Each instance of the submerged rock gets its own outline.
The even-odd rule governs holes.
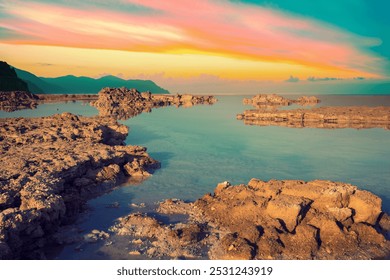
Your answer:
[[[99,110],[99,115],[104,116],[109,116],[123,120],[133,117],[144,112],[151,112],[152,108],[175,105],[176,106],[190,107],[199,104],[207,104],[211,105],[217,101],[213,96],[191,95],[187,94],[179,95],[158,95],[147,92],[140,93],[135,89],[128,89],[124,87],[120,88],[103,88],[98,94],[98,99],[90,104]]]
[[[273,180],[266,182],[253,178],[247,185],[232,186],[227,182],[219,184],[212,195],[208,194],[192,203],[188,203],[178,200],[168,200],[161,203],[158,212],[165,214],[186,214],[190,216],[187,222],[176,225],[166,225],[154,218],[139,214],[132,214],[119,220],[113,230],[119,234],[155,240],[149,249],[156,256],[170,257],[189,254],[194,258],[227,259],[369,259],[386,258],[390,256],[390,242],[385,235],[389,229],[389,216],[381,211],[381,199],[369,192],[360,190],[355,186],[343,183],[319,180],[307,182],[294,180],[279,181]]]
[[[138,176],[140,171],[150,174],[152,170],[159,167],[159,163],[151,158],[146,152],[146,148],[137,146],[127,146],[123,144],[128,132],[128,128],[112,119],[95,117],[90,118],[78,116],[68,113],[48,117],[36,118],[16,118],[0,119],[0,150],[2,162],[0,169],[0,244],[4,244],[10,248],[12,254],[5,254],[6,250],[0,250],[0,258],[35,258],[30,254],[50,241],[60,240],[50,237],[57,231],[59,227],[72,221],[81,210],[83,205],[87,199],[100,194],[117,185],[127,177]],[[124,169],[127,164],[135,164],[139,169],[135,170]]]

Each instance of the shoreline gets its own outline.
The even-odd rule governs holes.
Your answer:
[[[146,178],[161,165],[146,153],[146,148],[137,146],[124,146],[123,142],[128,134],[128,128],[111,119],[95,117],[79,117],[69,113],[49,117],[31,118],[0,119],[2,160],[8,163],[0,167],[0,182],[1,186],[0,207],[0,259],[25,258],[39,259],[44,257],[39,249],[53,241],[51,237],[61,226],[72,222],[87,199],[100,194],[118,185],[126,176],[141,180]]]
[[[390,259],[390,216],[382,211],[380,198],[367,191],[360,190],[356,187],[346,183],[317,180],[308,182],[296,180],[271,180],[266,182],[253,178],[249,183],[233,186],[228,182],[219,183],[212,194],[207,194],[193,202],[186,202],[176,199],[167,199],[159,204],[157,212],[166,215],[184,215],[189,217],[178,224],[163,222],[161,218],[138,212],[119,218],[116,224],[109,229],[133,245],[129,254],[136,256],[144,256],[148,259],[158,258],[169,259],[207,259],[222,260],[281,259],[307,260],[311,259],[326,260]]]
[[[94,126],[95,125],[93,125],[88,128],[88,125],[82,129],[81,130],[79,126],[75,128],[80,133],[75,133],[74,129],[74,124],[78,124],[79,120],[84,125],[86,124],[93,119],[96,119],[96,121],[99,121],[100,125],[104,126],[108,126],[111,130],[112,126],[118,126],[118,123],[117,123],[113,120],[109,118],[103,117],[95,117],[89,118],[77,116],[65,113],[65,114],[60,115],[56,115],[59,116],[57,122],[56,120],[52,121],[55,116],[52,116],[47,118],[51,120],[50,127],[55,129],[49,133],[46,131],[37,133],[37,135],[34,135],[33,140],[28,140],[30,135],[29,136],[30,131],[29,122],[30,118],[26,119],[26,122],[21,124],[20,129],[14,130],[13,129],[12,134],[13,136],[9,139],[13,139],[11,141],[15,140],[15,141],[11,143],[15,144],[15,151],[17,147],[20,151],[20,149],[23,149],[23,144],[25,144],[29,145],[35,142],[36,139],[41,145],[46,143],[47,142],[51,143],[57,141],[58,138],[60,141],[64,140],[66,143],[66,145],[73,145],[75,141],[81,140],[77,137],[85,138],[90,136],[86,136],[90,133],[91,135],[90,139],[94,144],[98,144],[100,143],[95,143],[94,141],[100,137],[103,137],[100,139],[107,139],[101,141],[105,141],[110,138],[113,142],[109,145],[121,146],[119,139],[124,139],[125,136],[122,135],[126,132],[124,132],[123,128],[114,128],[112,132],[113,133],[115,134],[117,132],[123,136],[118,135],[115,137],[109,136],[103,136],[104,134],[96,136],[97,138],[95,139],[94,133],[96,132]],[[102,184],[108,188],[103,187],[104,191],[109,190],[113,187],[116,187],[121,181],[121,176],[123,179],[122,175],[118,175],[117,170],[118,170],[116,166],[115,165],[119,165],[120,172],[124,173],[125,172],[124,165],[120,164],[114,163],[113,167],[111,163],[106,166],[102,167],[105,171],[101,173],[102,176],[108,178],[107,182]],[[187,225],[191,227],[187,230],[186,225],[184,225],[183,228],[177,228],[177,235],[174,240],[176,242],[180,241],[178,244],[182,244],[183,243],[179,243],[184,241],[180,240],[186,236],[185,241],[190,243],[193,242],[193,238],[194,234],[197,236],[196,239],[204,233],[203,230],[204,230],[201,226],[200,228],[196,225]],[[99,231],[100,232],[95,231],[88,234],[87,235],[88,240],[106,240],[108,243],[110,240],[110,238],[107,239],[105,236],[107,236],[105,232]],[[72,133],[68,134],[64,133],[64,132],[67,128],[65,127],[64,129],[58,130],[59,125],[56,124],[61,122],[65,124],[67,124],[70,119],[69,123],[73,123],[72,128]],[[246,249],[245,240],[245,242],[240,239],[239,238],[239,242],[235,239],[237,239],[237,237],[229,235],[228,236],[226,240],[222,242],[222,239],[218,239],[223,243],[226,241],[228,244],[230,241],[234,242],[231,244],[230,244],[228,249],[230,248],[232,244],[236,244],[236,240],[238,243],[237,244],[244,244]],[[29,229],[33,234],[37,240],[39,240],[43,239],[43,237],[38,235],[42,234],[41,233],[40,229],[36,230]],[[51,184],[50,180],[44,181],[45,178],[41,177],[36,181],[34,182],[37,183],[42,182],[47,185],[52,186],[49,184]],[[86,182],[87,181],[82,179],[83,176],[81,176],[81,180],[77,180],[78,185],[79,184],[85,184]],[[33,255],[28,255],[32,258],[35,258],[44,257],[42,256],[37,253],[36,255],[32,254]],[[34,198],[35,200],[34,196],[27,192],[24,195],[29,198],[27,199]],[[55,238],[56,240],[53,242],[60,242],[61,240],[56,237],[53,239],[49,240],[46,241],[48,242],[52,242]],[[10,215],[6,217],[1,215],[2,219],[6,218],[12,221],[13,217]],[[5,244],[0,242],[0,245],[1,249],[7,250],[6,246],[3,245]],[[253,252],[257,252],[257,248],[253,251],[253,247],[252,245],[252,249],[249,250],[252,257],[254,253]],[[15,120],[13,119],[4,119],[2,120],[7,120],[6,123],[13,124],[11,120]],[[10,180],[17,180],[20,178],[16,178],[14,175],[10,177]],[[48,230],[49,232],[53,229],[48,229],[41,226],[41,229],[44,231]],[[144,217],[140,216],[142,217],[138,217],[139,221],[143,222],[144,221]],[[115,179],[111,180],[109,177],[114,174]],[[35,148],[31,150],[38,153],[38,148]],[[37,241],[38,247],[42,245],[42,243],[38,243],[43,241],[40,241],[38,242]],[[84,200],[88,198],[87,195],[85,198],[81,197],[81,200],[86,201]],[[28,162],[29,165],[33,164],[33,165],[38,163]],[[188,254],[187,257],[191,259],[191,254]],[[7,148],[9,149],[13,145],[9,145]],[[88,175],[86,179],[90,179],[90,175]],[[170,225],[161,226],[164,228],[166,226],[170,227]],[[71,181],[75,182],[75,178],[71,178],[73,179]],[[16,204],[12,206],[16,206],[19,202],[14,202],[16,203]],[[150,221],[153,226],[154,222],[155,221]],[[45,119],[43,118],[32,118],[35,119]],[[4,125],[0,125],[1,128],[5,127]],[[133,172],[136,168],[132,167]],[[12,130],[12,124],[9,128]],[[119,159],[113,159],[115,162]],[[232,208],[230,207],[228,203],[228,209]],[[62,215],[60,209],[59,211],[60,215]],[[218,259],[223,257],[214,257]],[[85,135],[84,128],[86,129],[86,133]],[[27,207],[29,207],[28,203],[26,203]],[[0,139],[1,142],[5,139]],[[33,177],[37,174],[32,174]],[[34,202],[34,207],[36,206],[35,203],[37,202]],[[56,136],[57,139],[52,138]],[[109,143],[102,143],[107,145]],[[45,163],[45,161],[43,161],[43,166]],[[226,188],[227,189],[231,188],[230,187],[230,186]],[[37,129],[38,128],[34,127],[33,129]],[[64,176],[63,175],[62,173],[60,177]],[[160,228],[161,224],[157,227]],[[41,138],[39,137],[42,137],[42,141],[40,140]],[[98,160],[99,163],[102,160]],[[96,175],[100,172],[98,172],[94,175]],[[55,196],[58,193],[54,193]],[[136,254],[136,251],[132,253]],[[17,137],[16,136],[15,138],[16,134],[18,134]],[[34,125],[32,126],[37,126],[38,125]],[[286,232],[287,235],[289,233],[287,232]],[[188,241],[186,238],[189,238]],[[96,186],[99,188],[96,184],[95,188]],[[240,186],[236,186],[234,187],[238,187]],[[56,223],[54,220],[54,224]],[[215,254],[219,254],[221,253],[217,253]],[[76,160],[77,162],[77,159],[73,159]],[[84,149],[83,152],[85,152]],[[222,188],[225,189],[225,187]],[[172,203],[175,204],[175,202]],[[22,118],[17,118],[20,119]],[[54,128],[53,126],[54,123]],[[165,204],[160,204],[163,205]],[[7,215],[9,214],[8,212]],[[283,224],[282,227],[283,229]],[[231,251],[234,249],[230,250]],[[157,252],[159,251],[154,251]],[[287,230],[288,231],[288,227]]]

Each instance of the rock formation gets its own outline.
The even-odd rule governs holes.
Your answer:
[[[302,96],[295,100],[286,98],[282,96],[275,94],[260,94],[256,95],[251,98],[244,98],[243,100],[243,104],[252,105],[259,109],[263,109],[268,107],[265,106],[275,106],[270,108],[274,109],[280,106],[288,106],[295,103],[295,104],[304,105],[314,105],[320,102],[320,101],[317,97],[313,96]]]
[[[242,114],[237,114],[237,119],[244,120],[245,124],[252,125],[267,126],[272,125],[277,126],[296,127],[300,128],[304,127],[321,128],[358,128],[356,129],[377,127],[379,128],[390,129],[390,107],[377,107],[355,106],[351,106],[349,107],[323,107],[308,109],[280,110],[279,111],[247,110]]]
[[[134,214],[121,218],[111,230],[121,235],[152,240],[151,242],[141,241],[138,252],[150,257],[183,258],[241,259],[367,259],[388,258],[390,254],[390,244],[389,240],[390,220],[389,216],[381,211],[381,199],[368,191],[361,190],[349,184],[318,180],[308,182],[293,180],[282,181],[274,180],[266,182],[254,178],[246,185],[231,186],[228,182],[218,184],[213,195],[207,194],[193,203],[188,203],[178,200],[167,200],[160,204],[159,212],[166,214],[189,214],[188,222],[170,225],[164,224],[157,219],[143,214]]]
[[[140,180],[150,175],[151,170],[159,167],[159,163],[148,156],[144,147],[134,146],[125,146],[124,141],[128,133],[128,127],[119,124],[113,119],[96,117],[90,118],[78,116],[68,113],[48,117],[36,118],[12,118],[0,119],[0,152],[1,156],[0,177],[0,259],[21,258],[39,258],[43,257],[38,249],[51,241],[51,235],[56,232],[59,226],[71,222],[79,212],[86,199],[99,194],[115,186],[127,177],[134,180]]]
[[[154,108],[173,105],[189,107],[198,104],[212,104],[216,102],[216,99],[212,96],[197,96],[185,94],[183,95],[157,95],[147,92],[139,93],[136,89],[118,88],[103,88],[98,94],[98,100],[91,102],[91,105],[96,107],[99,111],[99,116],[111,116],[117,119],[125,120],[144,112],[150,112]]]
[[[11,112],[16,110],[37,108],[36,107],[38,103],[37,102],[38,97],[35,95],[25,91],[11,91],[3,92],[5,91],[0,91],[0,110]]]

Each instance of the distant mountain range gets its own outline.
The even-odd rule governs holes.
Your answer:
[[[39,77],[31,73],[11,66],[11,67],[17,75],[17,77],[26,83],[30,92],[38,94],[43,93],[68,94],[86,93],[84,94],[98,93],[103,87],[119,87],[136,88],[139,92],[150,91],[153,93],[170,93],[166,90],[157,85],[153,81],[147,80],[127,80],[119,78],[115,76],[106,76],[96,79],[88,77],[78,77],[70,75],[54,78],[49,78]],[[8,90],[19,90],[17,88]],[[0,74],[0,80],[2,75]]]

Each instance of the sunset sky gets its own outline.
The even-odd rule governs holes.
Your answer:
[[[28,1],[10,0],[0,0],[0,60],[4,60],[15,67],[29,71],[39,76],[54,77],[71,74],[78,76],[98,77],[110,74],[125,78],[151,79],[171,90],[181,90],[174,85],[187,84],[189,92],[193,83],[221,83],[225,84],[263,82],[274,83],[351,80],[388,80],[390,76],[390,23],[389,18],[390,0],[341,0],[335,1],[315,0],[286,0],[252,1],[202,0],[192,1],[170,0],[165,1],[149,0],[86,0],[82,1],[66,0],[49,1],[45,0]]]

